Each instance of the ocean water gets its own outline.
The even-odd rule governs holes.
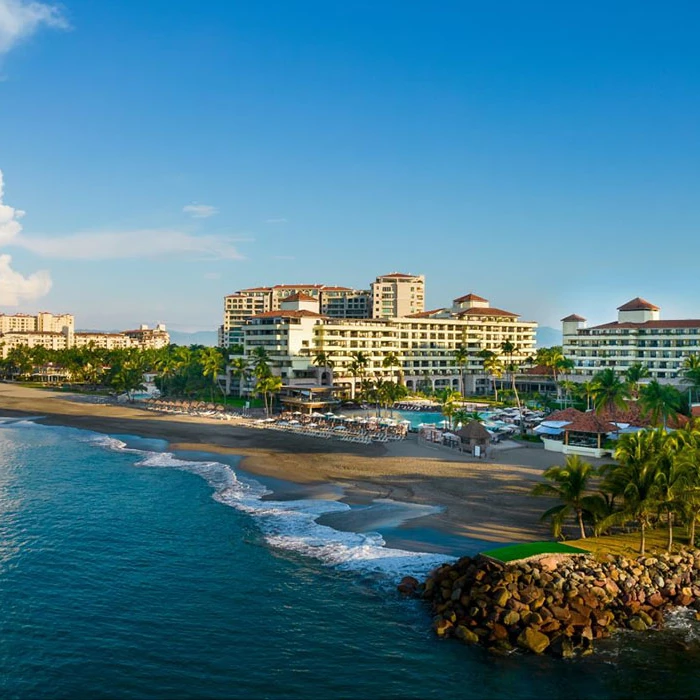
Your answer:
[[[29,422],[0,422],[0,697],[5,698],[454,698],[628,698],[700,697],[700,656],[698,628],[686,610],[675,613],[665,631],[640,635],[623,634],[601,646],[595,656],[568,662],[517,654],[504,658],[432,636],[429,614],[419,601],[400,599],[393,587],[403,573],[421,574],[458,552],[477,552],[481,544],[432,532],[419,520],[428,510],[384,500],[354,508],[336,500],[343,492],[337,485],[303,491],[291,485],[247,478],[234,461],[199,453],[172,454],[164,442],[128,436],[107,437],[71,429],[46,427]]]

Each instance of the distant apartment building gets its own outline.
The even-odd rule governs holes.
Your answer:
[[[74,317],[69,314],[60,314],[56,315],[48,312],[40,312],[36,315],[22,314],[14,314],[12,315],[0,314],[0,334],[19,332],[47,332],[62,333],[67,330],[74,330]]]
[[[397,355],[407,388],[459,388],[461,372],[465,373],[466,391],[473,394],[490,392],[490,379],[484,375],[480,350],[487,349],[500,354],[502,342],[510,340],[515,347],[512,360],[522,362],[534,353],[536,322],[521,320],[518,314],[491,307],[487,299],[472,294],[456,299],[451,307],[392,318],[332,318],[321,313],[317,300],[308,295],[297,294],[282,302],[280,309],[266,311],[252,317],[242,327],[244,354],[248,355],[257,347],[264,347],[271,359],[273,371],[289,385],[331,383],[349,390],[363,379],[352,371],[354,354],[360,352],[367,358],[365,373],[368,378],[396,378],[397,367],[384,367],[384,360],[391,353]],[[468,348],[470,356],[463,370],[455,361],[456,350],[461,347]],[[328,358],[330,368],[320,367],[313,360],[321,354]]]
[[[700,319],[661,320],[659,307],[639,297],[618,307],[618,321],[586,328],[586,318],[573,314],[562,319],[563,341],[563,354],[574,362],[574,374],[584,378],[590,377],[602,370],[609,368],[622,375],[633,364],[640,364],[648,369],[650,378],[669,383],[680,383],[682,377],[681,370],[686,357],[700,352]]]
[[[12,315],[0,314],[0,356],[5,358],[12,349],[23,346],[31,348],[42,347],[51,350],[62,350],[74,347],[84,347],[91,346],[108,350],[132,348],[147,349],[167,346],[170,342],[169,335],[164,325],[160,324],[153,329],[143,324],[139,329],[117,333],[89,332],[75,332],[74,327],[74,317],[69,314],[54,315],[46,312],[42,312],[34,316],[22,314]]]
[[[371,316],[375,318],[390,318],[403,317],[424,311],[425,305],[425,279],[423,275],[412,275],[395,272],[377,277],[371,285],[372,311]]]

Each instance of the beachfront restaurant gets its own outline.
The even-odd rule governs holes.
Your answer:
[[[568,420],[550,420],[544,421],[535,429],[535,433],[539,434],[544,444],[545,449],[566,454],[576,454],[600,458],[612,451],[604,445],[609,436],[619,430],[618,426],[591,413],[585,413],[569,409],[571,413]]]
[[[296,411],[310,414],[315,411],[322,413],[324,412],[331,411],[338,406],[340,402],[335,395],[336,388],[325,386],[303,387],[295,386],[283,386],[279,395],[279,401],[285,410]]]

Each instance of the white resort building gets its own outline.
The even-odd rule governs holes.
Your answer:
[[[139,329],[126,331],[119,333],[87,332],[76,332],[73,314],[56,315],[46,312],[41,312],[36,315],[19,314],[13,315],[0,314],[0,357],[5,358],[12,349],[23,346],[31,348],[42,347],[51,350],[62,350],[77,347],[91,346],[109,350],[131,348],[147,349],[165,347],[170,343],[169,334],[162,323],[152,329],[143,324]]]
[[[563,318],[563,355],[574,362],[574,374],[584,379],[592,376],[603,369],[610,368],[621,374],[634,364],[640,364],[648,369],[650,378],[667,383],[680,383],[682,379],[681,370],[686,357],[700,352],[700,319],[661,320],[659,307],[638,297],[618,307],[618,321],[586,328],[586,319],[575,314]]]
[[[243,344],[243,326],[253,316],[270,311],[279,310],[283,301],[296,294],[306,295],[318,302],[318,311],[326,317],[340,319],[392,318],[424,311],[425,278],[421,275],[412,275],[395,272],[377,277],[368,290],[360,290],[342,286],[330,286],[318,284],[280,284],[272,286],[243,289],[224,297],[224,319],[219,331],[219,344],[223,347]]]
[[[297,293],[282,300],[278,310],[267,310],[252,316],[242,327],[244,355],[249,356],[256,347],[263,347],[271,359],[272,372],[283,378],[286,385],[334,385],[352,394],[363,378],[389,378],[401,373],[408,388],[460,388],[461,374],[465,375],[465,392],[472,394],[491,392],[491,379],[483,374],[483,362],[478,353],[484,349],[500,353],[502,343],[509,340],[514,344],[513,362],[522,362],[534,353],[536,322],[520,320],[518,314],[491,307],[487,299],[471,294],[456,299],[451,307],[392,318],[333,318],[321,313],[318,299],[304,293]],[[361,353],[368,361],[362,373],[353,375],[352,366],[355,353]],[[462,368],[455,362],[455,353],[460,346],[469,349],[468,361]],[[395,354],[401,367],[384,367],[384,360],[390,353]],[[316,366],[314,359],[323,354],[328,360],[328,367]]]

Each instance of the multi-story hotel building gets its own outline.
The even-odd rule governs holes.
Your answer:
[[[574,362],[574,373],[583,378],[590,377],[603,369],[610,368],[621,375],[633,364],[640,364],[648,369],[650,378],[669,383],[679,383],[682,378],[681,370],[686,357],[700,352],[700,319],[662,320],[660,316],[660,307],[638,297],[617,308],[619,320],[587,328],[585,318],[575,314],[563,318],[563,354]]]
[[[534,353],[536,322],[521,321],[518,314],[491,307],[486,299],[470,294],[455,300],[451,307],[392,318],[334,319],[320,313],[319,302],[309,295],[297,294],[282,301],[280,310],[269,310],[253,316],[242,327],[244,353],[247,357],[257,347],[264,347],[271,359],[272,368],[288,385],[310,383],[329,383],[349,389],[362,378],[353,375],[351,368],[355,353],[361,353],[368,359],[364,374],[368,377],[396,377],[397,367],[384,367],[384,360],[391,352],[398,358],[407,387],[413,390],[425,385],[435,388],[459,388],[461,373],[465,373],[467,393],[486,393],[491,387],[490,379],[483,374],[483,362],[478,353],[484,348],[500,354],[502,342],[510,340],[515,347],[513,362],[522,362]],[[470,356],[463,369],[455,362],[455,353],[459,347],[468,348]],[[316,366],[314,360],[321,353],[329,359],[329,368]]]
[[[371,286],[372,308],[371,317],[376,318],[390,318],[403,317],[424,311],[425,305],[425,279],[423,275],[412,275],[395,272],[387,275],[378,276]]]
[[[311,297],[319,303],[319,307],[325,315],[334,318],[364,318],[371,315],[371,293],[367,290],[356,290],[351,288],[316,284],[282,284],[269,287],[259,287],[240,290],[224,298],[224,322],[219,334],[219,343],[224,347],[243,344],[242,328],[246,321],[252,317],[267,311],[279,309],[282,301],[296,294],[302,294]]]
[[[143,324],[139,329],[116,333],[88,332],[74,332],[74,317],[69,314],[54,315],[46,312],[42,312],[34,316],[22,314],[12,315],[0,314],[0,356],[5,358],[12,349],[23,346],[31,348],[42,347],[52,350],[59,350],[90,346],[109,350],[131,348],[147,349],[167,346],[171,340],[164,325],[158,324],[153,330]]]

